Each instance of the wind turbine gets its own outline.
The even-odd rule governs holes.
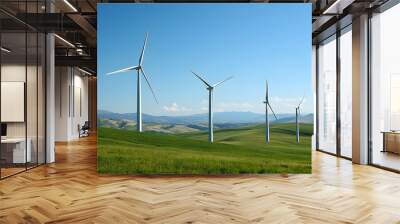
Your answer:
[[[211,85],[201,77],[199,75],[192,71],[193,74],[207,86],[207,89],[209,93],[209,125],[208,123],[209,127],[208,140],[211,144],[213,141],[213,91],[215,87],[232,78],[234,77],[232,76],[231,76],[213,85]]]
[[[304,100],[304,94],[302,98],[300,101],[300,102],[296,108],[296,142],[299,143],[300,141],[300,107]]]
[[[266,106],[266,143],[268,144],[270,141],[270,131],[269,116],[269,112],[268,108],[270,108],[276,120],[277,120],[277,117],[272,108],[269,102],[269,95],[268,86],[268,82],[266,79],[266,98],[263,102]]]
[[[143,63],[144,53],[146,48],[148,36],[148,34],[146,33],[144,42],[141,53],[139,59],[138,65],[122,69],[108,73],[106,74],[109,75],[137,70],[137,130],[138,132],[142,132],[142,117],[141,98],[141,73],[145,79],[145,80],[149,87],[156,102],[158,103],[158,101],[155,94],[145,73],[143,67]]]

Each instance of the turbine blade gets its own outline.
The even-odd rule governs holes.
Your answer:
[[[301,99],[299,105],[298,103],[298,107],[300,107],[304,100],[305,96],[304,94],[303,97]]]
[[[266,79],[266,101],[270,100],[268,98],[268,82]]]
[[[154,91],[151,86],[149,81],[143,69],[141,68],[140,70],[146,81],[146,82],[148,85],[157,104],[158,104],[158,101]]]
[[[144,55],[145,50],[146,48],[148,36],[148,33],[146,33],[144,42],[143,46],[139,60],[139,66],[142,66]]]
[[[213,87],[215,87],[223,83],[224,82],[229,80],[233,78],[233,76],[231,76],[213,85]]]
[[[193,74],[205,84],[209,87],[213,87],[208,83],[201,77],[195,73],[196,72],[191,71]]]
[[[125,68],[115,71],[105,74],[107,75],[111,75],[113,74],[125,72],[135,70],[139,67],[137,66],[133,66],[131,67]]]
[[[268,102],[268,105],[272,112],[276,120],[278,120],[277,117],[270,104]]]

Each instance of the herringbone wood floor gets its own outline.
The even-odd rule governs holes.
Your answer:
[[[0,181],[0,223],[172,223],[375,223],[400,223],[400,175],[381,170],[373,167],[353,165],[348,161],[317,152],[313,152],[313,175],[277,175],[218,177],[143,177],[121,176],[99,176],[96,172],[96,147],[94,138],[87,138],[81,141],[57,145],[57,163],[40,167],[10,178]]]

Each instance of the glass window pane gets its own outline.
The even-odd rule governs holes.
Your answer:
[[[29,143],[27,151],[26,136],[25,101],[26,81],[26,32],[4,33],[1,34],[1,43],[2,47],[7,49],[7,51],[2,50],[1,65],[1,122],[2,126],[1,153],[1,157],[2,177],[8,176],[25,170],[26,162],[30,160],[30,152]]]
[[[1,114],[1,128],[2,138],[0,146],[0,177],[2,178],[25,170],[28,168],[34,167],[45,162],[45,57],[46,59],[45,46],[46,40],[44,34],[27,26],[23,23],[10,17],[0,11],[0,19],[8,21],[0,23],[0,43],[2,48],[0,61],[1,69],[1,104],[0,108]],[[43,13],[45,10],[45,0],[36,1],[0,1],[0,6],[10,12],[21,15],[26,12],[31,13]]]
[[[37,109],[38,111],[37,104],[38,90],[37,85],[38,73],[38,69],[37,65],[38,61],[38,51],[37,47],[38,43],[38,37],[36,32],[28,32],[27,35],[27,70],[27,79],[26,83],[27,89],[26,99],[27,107],[27,136],[28,150],[30,147],[30,159],[27,165],[28,168],[33,167],[37,165],[38,152],[37,141],[38,123],[37,115],[38,117]]]
[[[318,95],[319,102],[318,105],[319,114],[318,119],[319,124],[318,137],[319,149],[332,153],[336,153],[336,44],[335,35],[332,38],[319,46],[318,51]]]
[[[340,104],[340,110],[341,132],[341,155],[347,157],[352,158],[352,34],[351,29],[341,35],[340,40]]]

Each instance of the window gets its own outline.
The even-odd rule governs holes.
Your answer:
[[[371,20],[372,48],[371,96],[371,130],[372,149],[371,158],[373,164],[397,170],[400,170],[400,100],[400,65],[399,61],[400,43],[400,34],[398,24],[400,20],[400,5],[397,5],[379,14],[374,15]]]
[[[340,150],[341,156],[352,158],[352,37],[351,26],[350,26],[341,31],[340,42],[340,144],[341,142]]]
[[[45,163],[45,57],[45,35],[42,33],[7,15],[0,13],[0,18],[9,21],[0,23],[0,43],[1,47],[0,68],[0,86],[1,94],[0,101],[1,133],[2,137],[0,147],[0,178],[4,178],[11,175],[18,173]],[[41,6],[45,3],[40,1],[32,2],[18,2],[18,13],[22,14],[26,12],[31,13],[41,12]],[[17,2],[2,2],[0,5],[7,4],[14,6]]]
[[[336,36],[333,36],[318,46],[318,54],[318,100],[319,98],[318,107],[318,146],[320,150],[332,153],[336,153],[336,40]]]

